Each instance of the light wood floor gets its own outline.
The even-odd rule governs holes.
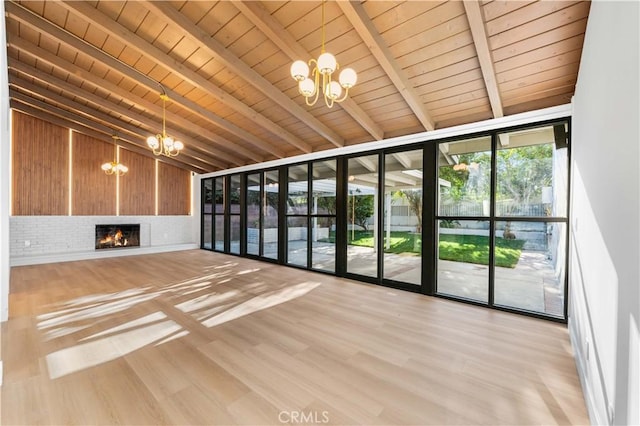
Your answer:
[[[1,424],[416,424],[588,424],[588,420],[566,327],[558,324],[280,266],[198,250],[181,252],[12,268],[11,274],[10,319],[2,327],[3,376]]]

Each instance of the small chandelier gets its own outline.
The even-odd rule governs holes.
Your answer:
[[[317,60],[312,58],[307,63],[302,60],[297,60],[291,65],[290,72],[294,80],[298,81],[298,87],[299,93],[303,95],[308,106],[313,106],[317,101],[321,90],[327,108],[331,108],[335,102],[342,102],[347,98],[349,89],[355,85],[357,80],[357,74],[352,68],[344,68],[340,73],[337,81],[332,80],[332,75],[339,67],[336,58],[330,53],[325,51],[325,22],[324,0],[322,2],[322,42],[321,53]],[[315,64],[312,73],[312,78],[309,78],[309,67]],[[322,75],[322,85],[320,88],[320,75]],[[343,89],[345,90],[344,95],[341,94]]]
[[[158,156],[163,155],[169,157],[176,157],[184,147],[183,143],[179,141],[174,141],[174,139],[166,135],[166,115],[165,102],[170,98],[163,92],[160,96],[163,102],[162,133],[157,134],[154,136],[149,136],[147,139],[148,146],[153,150],[153,154]]]
[[[112,137],[114,141],[114,160],[111,162],[107,162],[102,164],[101,168],[107,175],[111,175],[122,176],[128,171],[128,167],[122,164],[117,161],[117,148],[118,148],[116,140],[118,139],[117,135],[113,135]]]

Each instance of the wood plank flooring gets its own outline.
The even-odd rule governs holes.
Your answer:
[[[246,259],[197,250],[188,251],[11,268],[10,320],[2,325],[2,353],[5,375],[2,390],[2,424],[385,424],[589,424],[566,327],[549,322]]]

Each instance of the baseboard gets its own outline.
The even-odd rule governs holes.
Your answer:
[[[200,248],[196,243],[189,243],[183,244],[120,249],[83,252],[57,253],[44,255],[15,257],[10,257],[10,266],[21,266],[72,261],[96,259],[115,257],[128,256],[166,252],[188,250]]]
[[[584,355],[576,339],[576,331],[571,318],[569,318],[568,327],[570,340],[574,353],[574,358],[584,397],[586,406],[590,420],[590,424],[595,425],[606,425],[610,424],[606,418],[602,418],[601,412],[596,407],[596,402],[593,388],[587,378]]]

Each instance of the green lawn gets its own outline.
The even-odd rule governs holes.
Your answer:
[[[441,234],[439,244],[439,259],[487,265],[489,258],[489,237],[485,236]],[[506,240],[502,238],[496,238],[495,262],[497,266],[514,268],[520,257],[522,248],[525,240]],[[419,235],[407,232],[391,232],[390,248],[384,251],[388,253],[405,254],[419,254],[421,250],[421,240]],[[369,247],[373,247],[373,231],[355,231],[352,241],[352,233],[348,231],[348,244]],[[328,240],[335,241],[333,232]]]

